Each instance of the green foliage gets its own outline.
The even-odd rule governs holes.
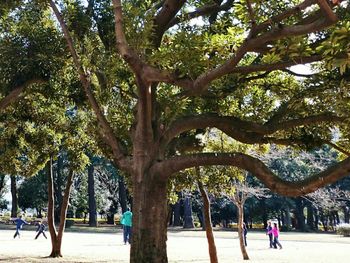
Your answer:
[[[24,212],[28,208],[35,208],[41,210],[47,206],[48,195],[47,190],[48,192],[47,181],[47,176],[44,170],[37,175],[30,178],[24,180],[20,185],[18,189],[18,200],[19,206]]]

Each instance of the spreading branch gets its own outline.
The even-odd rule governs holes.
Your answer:
[[[114,132],[101,110],[101,109],[91,89],[91,84],[90,80],[83,67],[79,57],[75,49],[74,45],[73,40],[67,27],[56,5],[53,0],[51,0],[50,5],[61,27],[69,49],[73,59],[73,61],[77,70],[86,95],[101,127],[103,128],[104,134],[103,138],[112,149],[114,155],[118,165],[121,167],[129,167],[129,165],[122,150],[121,151],[120,143],[116,137],[115,138]]]
[[[154,20],[154,36],[153,43],[155,47],[159,46],[164,33],[168,28],[169,23],[179,11],[182,7],[186,1],[184,0],[166,0],[163,5],[161,9],[155,17]]]
[[[167,28],[168,29],[182,22],[191,20],[192,19],[199,17],[206,16],[223,11],[228,11],[232,6],[234,2],[233,0],[229,0],[224,3],[224,4],[220,5],[216,3],[207,5],[196,9],[195,11],[184,14],[180,16],[175,17],[168,23]]]
[[[211,128],[216,128],[224,132],[231,137],[245,143],[268,143],[272,138],[265,137],[266,135],[270,135],[278,131],[285,131],[303,125],[318,124],[324,122],[342,122],[346,118],[333,115],[332,113],[324,113],[322,114],[295,119],[277,122],[266,122],[265,124],[261,124],[249,121],[245,121],[235,117],[222,116],[205,114],[201,115],[187,117],[176,121],[164,132],[161,144],[161,148],[165,147],[174,137],[184,132],[196,129]]]
[[[6,96],[0,100],[0,111],[4,110],[6,108],[12,103],[16,100],[18,99],[18,98],[26,88],[32,85],[37,84],[41,84],[46,83],[49,81],[42,79],[32,79],[27,81],[21,85],[15,88]]]
[[[350,171],[350,157],[319,173],[302,180],[293,182],[284,180],[280,178],[269,170],[267,166],[263,162],[258,159],[242,153],[200,153],[202,154],[187,155],[174,157],[154,165],[152,169],[154,169],[165,176],[168,176],[174,173],[185,169],[199,166],[220,165],[229,165],[234,166],[252,173],[272,191],[282,195],[291,197],[302,196],[312,192],[322,187],[335,182],[340,179],[349,175]]]

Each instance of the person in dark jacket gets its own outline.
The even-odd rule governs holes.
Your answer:
[[[275,245],[273,241],[273,234],[271,232],[272,228],[271,221],[268,221],[268,224],[266,229],[266,233],[269,237],[269,244],[270,248],[273,248]]]
[[[19,230],[22,229],[23,225],[29,225],[29,223],[22,219],[22,216],[19,216],[18,218],[13,221],[16,225],[16,231],[14,235],[14,239],[15,238],[18,236],[20,239],[20,234]]]
[[[38,232],[35,238],[36,239],[41,235],[39,234],[43,234],[43,235],[47,240],[47,237],[45,233],[46,228],[45,224],[39,221],[36,225],[37,227],[37,228],[36,232]]]

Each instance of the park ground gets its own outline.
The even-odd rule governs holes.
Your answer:
[[[0,262],[101,262],[128,262],[130,246],[122,243],[122,233],[119,228],[115,228],[111,231],[105,231],[101,228],[94,232],[90,231],[78,232],[66,232],[63,237],[63,258],[57,259],[45,258],[50,253],[51,243],[42,236],[38,240],[34,240],[35,231],[31,229],[22,232],[20,239],[13,239],[14,229],[0,229]],[[248,245],[247,250],[250,257],[250,262],[283,263],[341,263],[350,262],[350,239],[334,234],[297,233],[291,232],[286,233],[282,232],[280,238],[284,249],[269,249],[267,237],[263,231],[250,231],[248,235]],[[185,231],[181,229],[169,229],[167,246],[169,262],[178,263],[202,263],[209,262],[207,243],[204,231]],[[237,232],[231,231],[214,231],[219,261],[220,263],[243,262],[239,247]]]

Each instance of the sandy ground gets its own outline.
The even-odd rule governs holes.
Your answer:
[[[130,245],[123,245],[121,232],[111,233],[64,233],[62,252],[64,257],[60,259],[44,258],[50,253],[51,243],[42,236],[38,240],[34,240],[35,231],[22,231],[21,239],[13,239],[14,230],[0,230],[0,262],[123,262],[128,262]],[[280,240],[283,246],[283,250],[275,249],[269,249],[267,237],[263,232],[249,232],[247,249],[251,262],[286,263],[341,263],[350,262],[350,238],[346,238],[332,234],[281,233]],[[209,261],[205,232],[201,231],[180,231],[169,231],[167,244],[169,262],[190,262],[203,263]],[[239,248],[237,233],[228,231],[215,231],[215,237],[219,261],[224,263],[235,262],[243,262]]]

